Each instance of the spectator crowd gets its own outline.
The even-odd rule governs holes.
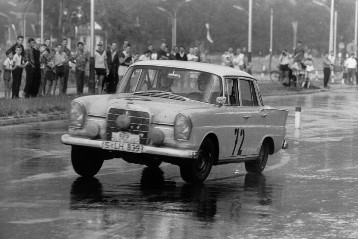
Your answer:
[[[54,95],[58,94],[63,95],[67,94],[68,83],[70,72],[70,65],[75,65],[75,74],[76,91],[79,95],[84,93],[85,79],[90,57],[82,42],[77,42],[76,52],[72,52],[68,47],[68,43],[67,39],[63,39],[61,43],[55,45],[50,39],[46,39],[42,44],[40,39],[28,38],[28,46],[25,50],[23,44],[24,40],[24,36],[18,36],[17,42],[6,51],[6,58],[3,62],[3,76],[5,88],[5,98],[16,98],[20,97],[20,89],[23,75],[25,78],[25,83],[22,96],[26,98],[31,97]],[[154,60],[173,60],[207,62],[207,51],[199,51],[198,47],[189,48],[188,54],[184,46],[174,46],[170,52],[166,43],[162,43],[158,51],[153,52],[153,45],[149,45],[142,55],[138,53],[133,54],[131,45],[128,41],[124,41],[120,48],[114,41],[105,51],[103,42],[99,41],[94,54],[95,82],[95,94],[111,93],[115,92],[118,84],[121,80],[129,66],[137,61]]]

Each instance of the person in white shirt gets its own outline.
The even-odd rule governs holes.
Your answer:
[[[356,74],[357,63],[356,59],[353,57],[356,55],[352,54],[351,54],[349,58],[344,62],[345,66],[347,69],[347,81],[350,83],[357,84],[356,79],[355,72]]]
[[[199,60],[198,58],[194,53],[194,48],[190,48],[189,50],[189,54],[187,54],[187,57],[188,61],[193,61],[197,62]]]
[[[244,55],[245,54],[241,53],[241,49],[239,47],[236,51],[236,55],[234,55],[233,60],[233,66],[236,70],[237,69],[244,71],[245,70]]]
[[[20,45],[15,47],[15,54],[13,58],[15,68],[14,66],[14,68],[12,72],[13,79],[12,88],[12,98],[19,98],[19,94],[22,77],[24,65],[24,61],[22,53],[22,48]]]
[[[95,62],[96,82],[96,94],[102,94],[103,89],[102,89],[104,77],[109,73],[109,70],[107,66],[107,58],[106,53],[103,49],[103,42],[101,41],[97,44],[98,48],[95,52]]]
[[[139,57],[138,61],[144,61],[151,60],[151,51],[149,50],[147,50],[143,53],[145,54],[143,54]]]

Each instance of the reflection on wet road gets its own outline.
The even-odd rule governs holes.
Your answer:
[[[266,104],[276,106],[281,105],[290,111],[287,128],[290,148],[270,157],[268,165],[263,175],[245,174],[244,164],[234,164],[215,167],[204,185],[190,185],[182,181],[177,167],[165,164],[156,170],[118,160],[107,161],[95,179],[82,179],[75,174],[70,163],[70,148],[60,144],[59,138],[66,130],[66,122],[53,122],[0,128],[1,141],[0,184],[0,238],[358,238],[358,172],[357,156],[358,124],[358,95],[355,89],[338,92],[265,99]],[[295,106],[302,106],[302,129],[294,129],[294,111]]]

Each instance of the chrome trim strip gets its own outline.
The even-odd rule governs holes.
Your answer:
[[[142,153],[159,155],[164,156],[174,157],[181,158],[195,158],[198,152],[194,150],[180,149],[166,148],[143,145],[143,151]],[[70,136],[69,134],[64,134],[66,135],[62,135],[61,140],[62,143],[68,145],[76,145],[81,146],[98,148],[102,149],[102,144],[103,140],[93,140],[89,139]]]

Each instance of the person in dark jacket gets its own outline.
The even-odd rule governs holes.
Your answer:
[[[109,71],[109,73],[106,78],[107,89],[107,93],[115,93],[117,87],[118,81],[118,75],[119,59],[117,49],[117,45],[116,43],[112,43],[111,47],[107,50],[106,55],[107,53],[107,64]]]
[[[176,60],[187,61],[188,61],[187,54],[186,55],[184,46],[180,46],[179,51],[176,55]]]
[[[19,46],[20,46],[22,51],[21,50],[21,55],[23,58],[25,54],[25,50],[23,45],[24,37],[20,35],[17,38],[17,42],[13,45],[11,46],[9,50],[11,50],[14,56],[16,53],[16,47]]]

